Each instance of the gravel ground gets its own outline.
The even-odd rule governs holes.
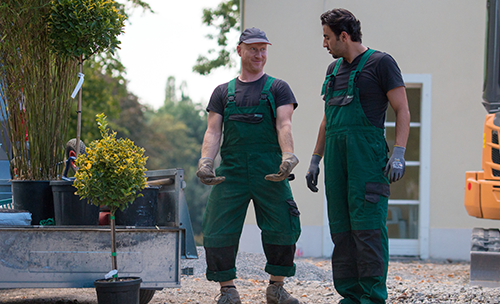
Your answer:
[[[448,261],[428,261],[405,259],[392,259],[389,264],[388,287],[389,296],[387,303],[492,303],[500,304],[500,288],[488,288],[469,285],[469,263]],[[332,273],[329,259],[311,258],[296,258],[297,272],[295,277],[287,279],[285,288],[303,303],[317,303],[326,304],[337,303],[341,298],[335,291],[332,284]],[[157,304],[208,304],[217,303],[213,300],[218,293],[218,284],[206,280],[204,276],[205,264],[203,251],[199,249],[200,259],[196,260],[182,260],[182,267],[192,267],[195,274],[187,276],[183,275],[181,279],[181,288],[167,288],[157,292],[150,303]],[[47,303],[66,304],[70,303],[91,304],[97,303],[95,289],[9,289],[0,291],[0,303],[13,303],[38,304]],[[268,274],[264,273],[265,258],[262,254],[240,253],[237,260],[238,278],[236,282],[243,303],[252,304],[265,304],[265,290],[267,286]]]

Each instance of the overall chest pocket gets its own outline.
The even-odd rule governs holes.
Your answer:
[[[329,99],[327,105],[330,106],[344,106],[350,104],[352,101],[354,96],[352,95],[343,95],[339,96],[334,96]]]
[[[228,120],[232,121],[245,122],[243,123],[257,124],[262,122],[264,118],[264,115],[260,113],[249,113],[245,114],[231,114],[228,118]]]

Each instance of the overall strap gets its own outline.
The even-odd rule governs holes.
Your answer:
[[[234,78],[228,83],[228,87],[227,102],[235,102],[235,86],[236,78]]]
[[[332,74],[335,77],[338,71],[343,60],[342,56],[341,58],[338,59],[335,66],[333,71]]]
[[[355,83],[360,72],[363,68],[369,58],[369,57],[376,51],[372,49],[368,49],[362,56],[359,63],[358,64],[356,70],[352,71],[351,72],[349,79],[348,90],[347,95],[351,97],[354,93],[354,83]]]
[[[326,89],[328,82],[334,78],[335,78],[336,75],[338,71],[343,58],[339,58],[336,62],[333,72],[331,74],[327,75],[322,87],[321,95],[323,95],[326,93]]]
[[[276,107],[274,98],[270,91],[270,89],[275,79],[274,77],[268,76],[260,97],[260,101],[269,101],[270,104],[273,112],[274,118],[276,118]]]
[[[372,49],[368,49],[363,55],[359,63],[358,64],[356,71],[359,73],[362,69],[371,55],[376,51]]]

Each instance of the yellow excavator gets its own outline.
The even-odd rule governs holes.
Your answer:
[[[468,215],[478,218],[500,220],[500,143],[499,139],[500,127],[500,13],[499,0],[487,0],[486,46],[485,71],[483,94],[483,104],[488,112],[485,118],[483,135],[482,166],[483,171],[470,171],[466,172],[464,204]],[[474,228],[471,235],[470,268],[470,285],[479,285],[487,287],[500,287],[500,229]]]
[[[484,125],[482,159],[482,165],[483,171],[470,171],[466,172],[465,196],[465,207],[469,215],[479,218],[492,219],[500,219],[500,145],[499,141],[500,125],[500,44],[500,13],[499,0],[487,0],[488,11],[487,9],[485,76],[483,94],[483,104],[488,112],[486,116]]]

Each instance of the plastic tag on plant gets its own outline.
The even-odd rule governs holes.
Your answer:
[[[78,74],[79,80],[71,96],[73,99],[77,96],[76,95],[82,86],[84,81],[84,74],[82,73],[80,73]]]
[[[112,270],[105,275],[105,279],[109,279],[116,275],[117,275],[118,271],[115,269],[113,270]]]

